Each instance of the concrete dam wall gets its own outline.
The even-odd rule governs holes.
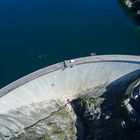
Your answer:
[[[39,70],[20,79],[1,89],[0,92],[0,139],[8,139],[15,138],[22,134],[25,134],[27,129],[32,127],[42,120],[48,117],[54,112],[59,111],[60,107],[65,105],[69,102],[80,97],[88,96],[96,97],[100,96],[105,92],[113,98],[121,93],[125,92],[126,89],[130,83],[137,79],[140,75],[140,56],[114,55],[105,55],[101,56],[93,56],[75,59],[62,62]]]

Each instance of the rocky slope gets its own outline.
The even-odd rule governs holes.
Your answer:
[[[57,111],[53,112],[50,116],[41,120],[32,126],[28,128],[26,128],[26,133],[22,133],[22,134],[15,138],[12,139],[16,140],[17,138],[17,140],[21,139],[22,140],[76,140],[77,138],[77,132],[75,124],[76,124],[76,116],[70,104],[66,104],[68,105],[62,107]]]
[[[124,4],[135,13],[135,14],[140,16],[140,0],[123,0]]]

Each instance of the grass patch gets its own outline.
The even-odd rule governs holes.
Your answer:
[[[52,138],[47,134],[46,133],[44,140],[52,140]]]
[[[65,132],[63,131],[61,131],[58,135],[60,139],[64,139],[65,137]]]

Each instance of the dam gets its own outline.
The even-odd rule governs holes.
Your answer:
[[[44,135],[49,128],[46,124],[45,119],[49,118],[53,113],[58,111],[63,107],[73,101],[80,98],[97,98],[104,95],[114,100],[125,93],[129,85],[140,77],[140,56],[120,55],[97,55],[73,59],[62,62],[43,68],[24,77],[8,85],[0,90],[0,139],[4,140],[15,139],[38,139]],[[53,137],[52,139],[62,139],[62,133],[60,138]],[[78,133],[78,130],[73,130],[75,134]],[[73,119],[77,118],[73,114]],[[68,108],[70,110],[72,109],[69,105]],[[30,135],[28,130],[30,129]],[[43,129],[42,131],[41,126]]]

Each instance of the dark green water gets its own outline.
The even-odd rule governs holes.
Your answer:
[[[4,0],[0,2],[0,88],[15,80],[25,75],[38,69],[63,60],[77,57],[86,56],[95,51],[98,54],[131,54],[140,55],[140,38],[136,29],[136,25],[134,23],[125,13],[117,0]]]

